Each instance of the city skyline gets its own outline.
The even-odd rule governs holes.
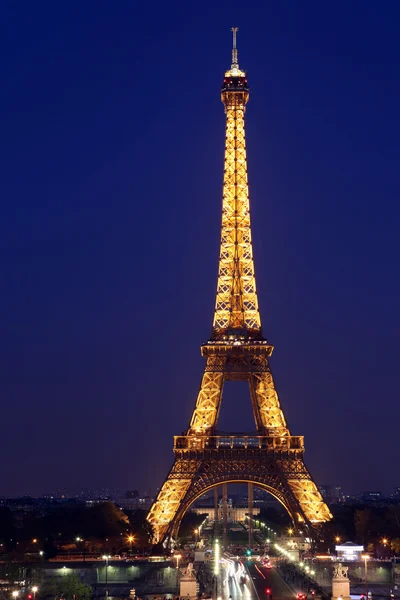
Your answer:
[[[2,42],[7,50],[5,93],[0,101],[5,115],[1,196],[6,198],[1,235],[3,252],[2,345],[3,445],[12,449],[12,459],[0,466],[0,496],[43,493],[50,487],[119,487],[130,478],[140,489],[159,488],[172,458],[172,438],[188,425],[203,368],[198,347],[210,334],[217,275],[223,156],[223,110],[219,101],[220,77],[229,57],[231,23],[221,7],[216,7],[214,24],[183,11],[178,20],[161,10],[156,16],[144,7],[140,16],[143,27],[132,36],[130,23],[139,17],[131,7],[99,7],[94,16],[88,7],[29,12],[22,16],[7,6],[9,28]],[[287,7],[262,7],[258,18],[246,12],[239,21],[241,62],[251,78],[252,96],[246,122],[256,270],[264,334],[276,348],[271,362],[281,402],[293,434],[305,435],[305,460],[317,482],[338,481],[351,493],[362,488],[388,491],[396,486],[396,425],[400,412],[396,397],[399,381],[396,362],[400,326],[397,311],[400,283],[396,273],[399,181],[397,176],[399,125],[396,119],[400,88],[394,69],[400,58],[400,50],[394,42],[400,7],[382,15],[371,5],[343,14],[323,7]],[[220,419],[225,430],[254,430],[248,391],[233,392],[227,384]]]

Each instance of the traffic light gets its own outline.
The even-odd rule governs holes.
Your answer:
[[[252,552],[251,549],[247,549],[246,551],[246,555],[249,556],[251,556]]]

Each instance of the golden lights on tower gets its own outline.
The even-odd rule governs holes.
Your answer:
[[[218,449],[219,439],[215,432],[221,405],[224,382],[228,380],[248,380],[259,442],[254,464],[248,468],[266,469],[266,456],[274,456],[274,468],[265,474],[268,489],[286,508],[291,515],[295,526],[299,523],[317,524],[330,520],[332,516],[303,461],[304,438],[291,436],[278,398],[268,360],[274,349],[263,336],[257,296],[252,245],[244,117],[249,94],[246,72],[240,69],[236,44],[237,28],[232,28],[233,36],[232,61],[231,68],[225,72],[221,93],[226,119],[221,235],[216,298],[211,338],[201,348],[206,364],[199,392],[189,428],[185,434],[175,438],[175,461],[148,515],[148,520],[154,527],[158,541],[175,535],[184,511],[206,486],[218,485],[220,481],[221,457]],[[225,468],[232,469],[228,474],[232,481],[238,478],[238,471],[244,463],[239,450],[236,455],[234,435],[230,445],[232,460]],[[250,476],[257,486],[253,472],[246,471],[240,480]],[[209,468],[210,472],[205,476],[204,471]]]

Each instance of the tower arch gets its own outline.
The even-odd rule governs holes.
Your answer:
[[[223,483],[229,484],[246,483],[250,483],[268,493],[276,499],[285,509],[292,521],[296,530],[298,523],[296,519],[296,513],[292,512],[296,509],[294,498],[292,503],[279,491],[270,486],[260,482],[249,479],[231,479],[225,479],[216,483],[210,484],[202,489],[197,491],[193,499],[187,498],[185,503],[182,503],[179,509],[171,526],[168,536],[172,539],[177,539],[181,523],[184,516],[190,509],[195,502],[205,493],[219,486]]]

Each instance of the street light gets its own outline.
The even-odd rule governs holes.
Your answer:
[[[133,535],[129,535],[127,539],[130,544],[130,548],[131,552],[132,555],[132,545],[134,540],[134,536]]]
[[[341,539],[339,535],[336,535],[335,538],[336,543],[339,543]]]
[[[368,577],[367,562],[369,558],[369,555],[365,554],[366,555],[361,555],[361,559],[362,557],[364,559],[365,569],[365,582],[366,596],[366,600],[368,600]]]
[[[293,535],[293,529],[291,528],[288,529],[288,534],[291,535]]]
[[[176,567],[178,570],[179,565],[179,561],[181,557],[181,554],[176,554],[178,555],[174,555],[174,557],[176,560]]]
[[[38,587],[37,586],[33,586],[32,589],[33,595],[33,599],[35,600],[37,591],[38,591]]]
[[[103,560],[105,560],[106,564],[106,571],[105,590],[105,596],[106,600],[107,600],[108,596],[108,562],[111,557],[110,555],[103,555]]]

